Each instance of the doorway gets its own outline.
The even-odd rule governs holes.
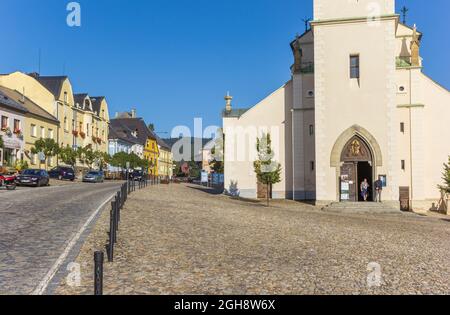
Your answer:
[[[373,155],[370,147],[364,139],[358,136],[355,136],[350,139],[344,148],[341,155],[341,163],[339,183],[340,183],[340,201],[361,202],[365,200],[361,195],[360,185],[366,178],[369,185],[369,195],[367,201],[374,201],[373,184],[374,173],[373,162]]]
[[[373,191],[373,170],[372,166],[370,162],[358,162],[357,165],[358,187],[360,193],[360,185],[366,178],[370,186],[368,191],[369,195],[367,201],[372,201],[374,200]],[[358,201],[363,203],[364,199],[359,192],[358,194]]]

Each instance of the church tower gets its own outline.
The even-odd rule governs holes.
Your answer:
[[[319,204],[337,201],[358,201],[359,182],[365,178],[372,183],[380,176],[387,176],[388,185],[384,192],[387,200],[398,200],[398,167],[396,110],[396,64],[396,28],[400,18],[395,12],[395,0],[314,0],[314,19],[311,23],[314,34],[314,58],[315,102],[316,182],[317,200]]]

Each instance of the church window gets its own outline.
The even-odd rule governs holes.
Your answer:
[[[309,130],[309,132],[310,136],[314,135],[314,125],[310,125]]]
[[[403,134],[405,131],[405,123],[403,122],[401,123],[400,124],[400,130]]]
[[[360,59],[359,55],[351,55],[350,58],[350,78],[355,79],[353,78],[359,79],[360,77]]]
[[[310,162],[311,166],[311,171],[314,171],[315,169],[315,162],[313,161]]]
[[[406,164],[405,160],[401,160],[401,168],[404,172],[406,169]]]

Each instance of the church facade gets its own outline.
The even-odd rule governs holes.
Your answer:
[[[223,126],[225,138],[225,188],[231,187],[243,197],[258,198],[260,190],[253,168],[254,154],[244,154],[247,158],[237,158],[242,147],[251,148],[262,130],[271,134],[277,161],[283,166],[282,181],[273,187],[272,197],[299,200],[313,200],[322,205],[343,201],[361,201],[360,184],[365,178],[370,183],[369,200],[374,198],[373,182],[379,179],[383,182],[383,201],[397,206],[401,195],[407,194],[414,207],[429,208],[440,199],[440,193],[437,187],[442,181],[443,164],[450,154],[449,128],[450,124],[450,92],[423,73],[423,62],[420,53],[422,35],[416,28],[400,23],[399,15],[395,13],[395,0],[314,0],[314,17],[310,29],[291,43],[294,59],[291,79],[279,89],[255,106],[246,110],[233,109],[229,95],[223,117]]]

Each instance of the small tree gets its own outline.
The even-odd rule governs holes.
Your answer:
[[[110,164],[115,167],[120,167],[118,168],[125,169],[126,167],[127,161],[129,161],[129,154],[128,154],[125,152],[117,152],[112,158]]]
[[[73,149],[69,146],[60,149],[59,156],[62,162],[67,165],[71,166],[74,168],[76,164],[78,155],[76,150]]]
[[[224,172],[224,138],[223,134],[222,129],[218,129],[218,134],[215,141],[215,145],[213,149],[212,147],[211,154],[213,159],[210,163],[210,166],[213,171],[218,174],[223,174]]]
[[[92,167],[97,157],[96,153],[95,153],[90,145],[89,145],[84,148],[84,161],[86,165],[87,165],[89,169],[92,169]]]
[[[45,140],[41,138],[35,142],[34,146],[31,150],[31,153],[35,154],[39,154],[40,152],[44,153],[45,157],[47,158],[51,158],[59,154],[60,149],[58,144],[55,140],[46,138]],[[45,163],[46,167],[47,170],[47,163]],[[41,160],[40,163],[42,162]]]
[[[257,139],[257,147],[258,159],[254,163],[254,169],[257,176],[258,180],[261,184],[265,184],[267,188],[267,205],[269,206],[271,195],[273,185],[281,181],[281,165],[273,160],[275,154],[274,153],[271,147],[271,143],[272,145],[270,134],[263,134],[262,137]]]
[[[444,164],[444,170],[443,175],[444,185],[438,187],[440,188],[440,189],[448,194],[450,193],[450,155],[449,158],[448,164]]]
[[[111,157],[108,153],[99,151],[96,151],[94,154],[96,158],[94,158],[98,161],[100,170],[104,170],[108,165],[111,161]]]

